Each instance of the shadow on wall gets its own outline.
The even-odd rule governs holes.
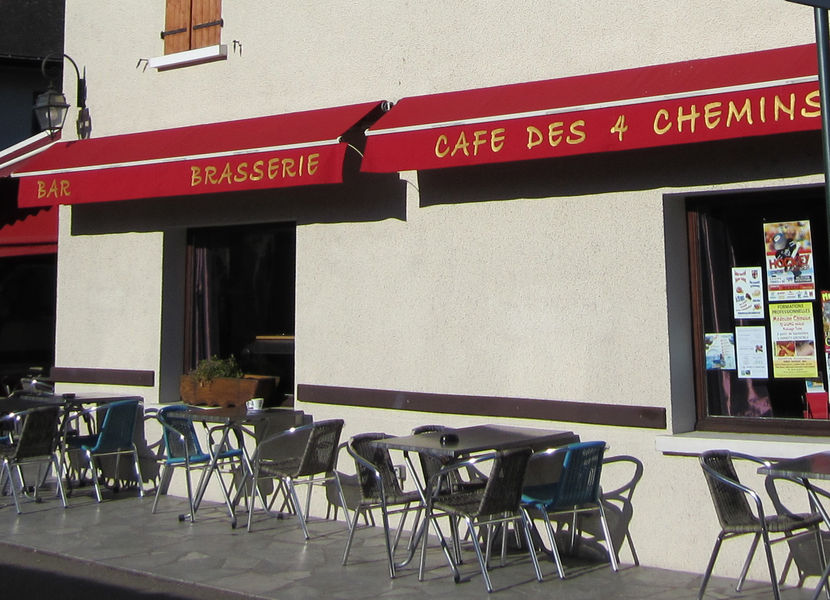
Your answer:
[[[76,235],[152,231],[158,231],[170,228],[239,224],[257,222],[296,222],[300,224],[380,221],[387,219],[406,220],[406,184],[395,174],[359,174],[347,178],[344,184],[314,186],[231,193],[145,199],[73,206],[72,234]]]
[[[656,149],[637,150],[428,171],[419,172],[421,206],[526,198],[545,198],[555,196],[575,196],[670,187],[685,187],[822,173],[820,131],[807,132],[665,147]]]

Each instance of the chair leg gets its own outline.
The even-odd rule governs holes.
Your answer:
[[[143,482],[142,477],[140,466],[140,462],[138,452],[134,444],[133,446],[133,451],[135,476],[136,476],[139,489],[139,497],[143,498],[144,494]]]
[[[492,592],[493,590],[486,564],[484,556],[478,543],[474,543],[473,546],[477,557],[484,581],[486,589],[488,593]],[[467,518],[465,519],[469,528],[472,527],[472,523],[471,519]],[[488,549],[490,539],[489,530],[488,532]]]
[[[741,591],[747,575],[759,541],[761,537],[761,533],[757,533],[754,537],[749,550],[738,579],[736,587],[736,593]]]
[[[363,509],[359,504],[355,509],[354,512],[352,524],[349,528],[349,533],[342,561],[342,565],[346,566],[355,531],[357,527],[357,522],[359,518],[360,514]]]
[[[709,580],[718,554],[725,534],[722,531],[718,536],[715,544],[701,584],[698,595],[698,600],[702,599]]]
[[[773,590],[773,595],[775,600],[780,600],[780,593],[776,574],[774,564],[769,536],[765,529],[762,533],[766,556],[770,575],[771,583]]]
[[[158,502],[159,502],[160,494],[163,486],[162,483],[165,479],[169,470],[171,467],[166,464],[162,466],[162,471],[159,477],[159,483],[157,487],[156,492],[154,496],[154,500],[151,511],[152,514],[156,514]],[[188,492],[189,498],[192,498],[190,494],[190,488],[188,482]],[[191,501],[191,510],[192,508],[192,499]]]
[[[89,463],[90,470],[93,480],[96,497],[98,503],[102,503],[102,496],[99,483],[98,467],[92,454],[88,451],[86,451],[87,458]]]
[[[381,508],[385,540],[387,552],[390,578],[395,579],[394,549],[397,543],[393,544],[390,538],[390,534],[389,521],[387,508],[385,505]],[[402,517],[402,525],[406,513]]]
[[[16,510],[17,514],[21,514],[20,504],[19,503],[17,487],[14,478],[11,467],[7,461],[4,461],[3,468],[6,472],[8,476],[9,481],[9,485],[11,489]],[[21,484],[22,486],[22,479]]]
[[[523,508],[521,508],[521,521],[525,539],[534,569],[536,575],[537,581],[541,582],[543,581],[543,577],[534,545],[530,528],[530,519],[527,511]]]
[[[293,478],[286,478],[285,482],[286,484],[293,503],[295,507],[296,515],[298,519],[304,535],[304,539],[307,540],[310,538],[305,518],[294,483]],[[311,491],[311,487],[310,485],[308,494],[310,498]]]
[[[557,569],[558,575],[561,580],[565,580],[565,571],[558,548],[554,530],[546,511],[543,507],[540,511],[544,520],[552,552]]]
[[[337,490],[340,503],[344,513],[344,517],[348,528],[351,529],[351,521],[345,497],[339,477],[339,476],[335,470],[334,475],[334,479]],[[336,520],[337,517],[337,508],[335,505],[334,514]]]
[[[614,572],[618,572],[619,568],[617,555],[610,532],[605,512],[601,502],[598,505],[601,523],[602,528],[612,569]]]
[[[63,477],[61,469],[60,462],[57,456],[53,454],[52,457],[52,463],[54,467],[56,474],[56,480],[63,507],[67,509],[67,500],[65,492],[62,481],[62,477]]]

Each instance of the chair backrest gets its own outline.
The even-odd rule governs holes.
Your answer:
[[[340,419],[333,419],[313,423],[296,476],[305,476],[332,472],[335,467],[339,442],[344,422]]]
[[[97,442],[91,451],[100,453],[113,452],[132,448],[137,410],[139,403],[138,398],[114,402],[106,405],[106,412],[99,431]]]
[[[60,410],[56,405],[32,410],[25,415],[20,435],[16,445],[15,459],[20,460],[51,455],[57,447]]]
[[[435,473],[436,473],[448,462],[436,456],[430,455],[426,453],[419,453],[419,459],[424,479],[424,481],[429,481]],[[411,431],[414,435],[432,432],[443,432],[448,428],[440,425],[425,425],[416,427]]]
[[[171,405],[160,408],[156,416],[160,422],[170,427],[173,431],[163,427],[163,437],[166,454],[168,459],[182,459],[203,454],[192,420],[188,418],[185,412],[187,407],[183,405]],[[184,437],[184,444],[180,437],[176,435],[174,431]]]
[[[349,444],[353,452],[377,468],[384,486],[387,496],[401,495],[402,493],[391,458],[387,449],[371,445],[372,441],[385,438],[390,436],[383,433],[365,433],[353,436]],[[374,473],[357,461],[355,461],[357,472],[359,477],[362,495],[364,499],[378,499],[381,495],[381,491]]]
[[[721,525],[724,529],[757,521],[751,509],[745,493],[734,487],[726,484],[712,476],[707,470],[703,469],[716,512]],[[730,452],[726,450],[710,450],[700,455],[699,459],[702,465],[705,465],[720,475],[739,483],[739,479],[733,464]]]
[[[476,512],[477,515],[493,515],[506,512],[513,513],[517,511],[521,502],[525,474],[532,450],[527,448],[498,452],[495,458],[478,508]]]
[[[572,506],[600,502],[600,480],[606,441],[593,441],[572,444],[565,447],[565,452],[559,484],[556,488],[552,504],[558,506]]]

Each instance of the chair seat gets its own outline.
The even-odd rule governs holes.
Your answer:
[[[779,515],[765,516],[767,530],[771,533],[780,533],[789,532],[795,529],[802,528],[808,528],[823,521],[822,517],[817,513],[814,514],[803,513],[799,514]],[[760,521],[754,520],[746,523],[731,524],[723,529],[726,533],[753,533],[761,531]]]
[[[419,492],[415,491],[410,491],[406,492],[402,492],[399,494],[387,494],[386,499],[387,505],[400,505],[410,503],[421,503],[421,498]],[[382,501],[379,495],[377,496],[363,496],[363,504],[381,504]]]
[[[98,440],[98,434],[91,434],[93,435],[76,436],[67,438],[66,442],[68,447],[71,449],[84,449],[95,446]]]
[[[436,496],[433,500],[433,507],[446,513],[470,515],[476,515],[483,496],[483,489],[478,491],[469,491],[457,492],[450,494]]]
[[[291,457],[283,460],[261,460],[259,464],[259,471],[261,476],[274,477],[295,477],[301,463],[302,457]]]

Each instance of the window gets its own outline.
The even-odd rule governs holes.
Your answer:
[[[223,357],[234,355],[245,373],[279,376],[277,393],[292,394],[294,377],[295,262],[296,226],[292,222],[193,229],[188,232],[184,372],[191,370],[202,359],[217,355]]]
[[[820,414],[828,402],[819,395],[819,405],[810,405],[816,396],[807,392],[818,378],[827,390],[827,366],[825,361],[821,290],[829,290],[827,232],[822,188],[806,188],[687,198],[686,208],[689,239],[697,426],[699,430],[830,435],[830,420]]]
[[[161,35],[164,42],[164,55],[171,54],[220,44],[223,21],[221,17],[221,0],[167,0],[166,9],[165,28]]]

